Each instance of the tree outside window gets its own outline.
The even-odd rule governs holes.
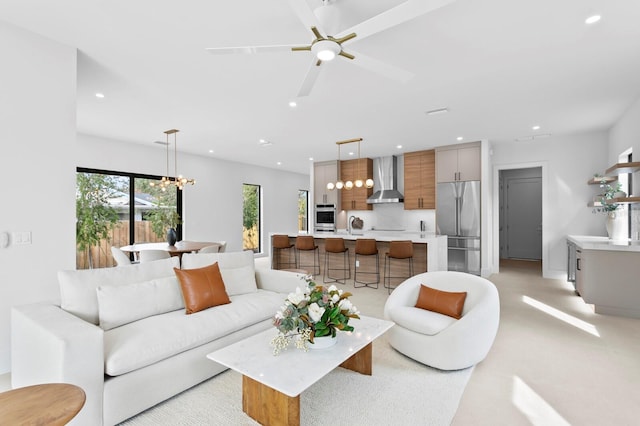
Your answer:
[[[305,190],[298,190],[298,231],[308,231],[308,199],[309,191]]]
[[[260,185],[243,184],[243,250],[251,250],[256,253],[260,252]]]

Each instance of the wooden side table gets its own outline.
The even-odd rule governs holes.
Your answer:
[[[74,385],[61,383],[50,383],[24,387],[0,393],[0,423],[10,425],[49,425],[54,426],[67,424],[81,409],[84,405],[86,397],[85,392],[79,387]]]

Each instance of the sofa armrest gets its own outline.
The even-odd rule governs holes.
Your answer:
[[[307,284],[304,279],[306,275],[288,271],[267,269],[256,269],[256,280],[258,288],[275,292],[288,294],[295,291],[297,287],[303,287]]]
[[[59,307],[49,302],[12,307],[11,361],[12,365],[11,376],[13,388],[42,383],[59,382],[75,384],[86,392],[86,401],[82,410],[73,420],[73,424],[102,424],[102,407],[104,376],[103,330],[63,310]]]

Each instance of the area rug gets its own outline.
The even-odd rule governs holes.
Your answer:
[[[434,369],[418,363],[394,350],[384,334],[373,343],[373,375],[368,376],[344,369],[338,368],[303,392],[300,399],[301,426],[408,425],[450,425],[452,421],[473,368],[449,372]],[[122,423],[127,426],[188,425],[259,425],[242,411],[242,395],[241,374],[228,370]],[[381,318],[387,290],[377,289],[348,289],[354,293],[352,299],[363,314]],[[357,329],[357,319],[352,323]],[[297,350],[293,346],[287,350]],[[291,374],[301,374],[292,370]]]

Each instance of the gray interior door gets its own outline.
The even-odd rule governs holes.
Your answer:
[[[506,189],[505,205],[506,221],[506,253],[508,258],[542,260],[542,179],[538,177],[528,177],[526,178],[509,178],[505,179]]]

